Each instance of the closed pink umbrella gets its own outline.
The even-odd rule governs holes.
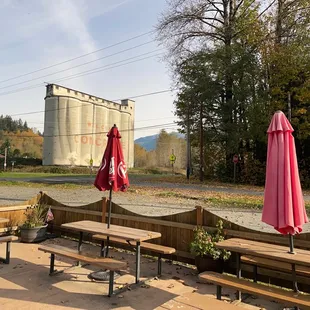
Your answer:
[[[267,158],[266,177],[263,212],[262,213],[262,221],[272,226],[282,234],[289,234],[290,238],[290,253],[294,253],[293,240],[292,236],[301,232],[303,224],[308,222],[300,181],[298,169],[296,152],[294,138],[292,134],[293,128],[283,112],[277,110],[272,119],[268,131],[268,145]]]

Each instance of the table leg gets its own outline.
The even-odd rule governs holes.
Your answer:
[[[240,253],[236,253],[236,272],[237,278],[241,278],[241,270],[240,255],[241,257]],[[237,300],[241,300],[241,291],[237,291],[236,294],[236,296]]]
[[[109,249],[109,236],[107,236],[107,239],[105,253],[105,257],[108,257]]]
[[[78,253],[80,253],[82,248],[83,236],[83,232],[80,231],[79,236],[78,251]],[[77,261],[77,266],[80,266],[81,262]]]
[[[140,244],[139,240],[136,244],[136,283],[139,283],[140,279]]]
[[[292,271],[293,285],[293,289],[295,292],[299,292],[298,286],[296,278],[296,268],[295,264],[292,264]]]

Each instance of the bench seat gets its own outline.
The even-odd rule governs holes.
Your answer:
[[[289,263],[282,262],[269,259],[266,258],[256,257],[249,255],[244,255],[242,256],[241,257],[241,262],[247,264],[255,266],[262,267],[269,269],[282,271],[291,273],[292,271],[292,265]],[[297,275],[308,277],[310,276],[310,269],[309,267],[296,265],[295,269]]]
[[[170,247],[146,242],[141,242],[140,246],[142,250],[147,250],[156,253],[158,253],[158,275],[161,275],[161,269],[162,255],[167,255],[172,254],[176,252],[175,248]],[[101,250],[100,255],[102,256],[104,252],[104,248],[105,244],[103,243],[107,241],[107,236],[98,234],[96,234],[92,236],[93,239],[102,241],[101,242]],[[136,245],[132,243],[128,243],[126,240],[114,237],[110,237],[109,239],[109,243],[115,243],[119,244],[135,246]]]
[[[122,269],[126,268],[127,264],[128,263],[109,258],[97,257],[93,257],[65,247],[57,245],[41,245],[37,250],[43,251],[47,253],[51,253],[50,268],[50,275],[56,274],[54,267],[55,255],[61,256],[83,262],[93,265],[97,266],[103,269],[108,269],[110,273],[109,280],[109,291],[108,295],[109,297],[113,295],[114,272]]]
[[[13,241],[17,241],[18,239],[18,237],[11,235],[9,236],[1,236],[0,239],[0,243],[6,243],[6,258],[0,258],[0,262],[1,261],[6,264],[9,264],[10,262],[11,243]]]
[[[278,302],[286,306],[292,306],[294,307],[298,306],[302,309],[310,309],[310,295],[303,294],[290,291],[279,288],[253,282],[243,279],[239,279],[235,277],[224,274],[221,274],[213,272],[205,272],[198,275],[201,282],[210,283],[217,285],[217,298],[221,300],[221,292],[222,286],[238,290],[239,291],[268,299],[274,301]]]

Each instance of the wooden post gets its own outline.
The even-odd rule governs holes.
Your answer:
[[[198,226],[202,226],[203,224],[203,208],[201,206],[197,206],[195,207],[196,209],[196,215],[197,213],[196,224]]]
[[[39,203],[43,204],[45,201],[43,203],[43,198],[45,194],[45,192],[41,191],[40,191],[38,196],[37,197],[37,203]]]
[[[102,197],[102,223],[106,223],[106,219],[107,205],[107,199],[106,197]]]

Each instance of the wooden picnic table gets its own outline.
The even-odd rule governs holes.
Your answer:
[[[237,277],[240,278],[241,276],[240,255],[250,255],[258,257],[267,258],[276,261],[290,263],[292,267],[292,271],[293,287],[296,292],[298,289],[296,278],[296,265],[310,266],[310,251],[305,250],[301,249],[295,249],[296,253],[291,255],[289,252],[289,246],[283,246],[248,240],[237,238],[232,238],[217,243],[216,246],[221,249],[225,249],[232,252],[235,252],[237,256]]]
[[[148,231],[129,227],[114,225],[110,225],[110,228],[108,228],[106,223],[102,223],[93,221],[83,220],[85,221],[80,221],[63,224],[60,226],[63,228],[80,232],[78,251],[81,251],[81,248],[83,240],[83,233],[88,233],[93,235],[98,234],[103,235],[109,237],[114,237],[126,240],[128,244],[133,245],[129,242],[134,242],[134,246],[136,247],[136,283],[140,282],[139,281],[140,275],[140,264],[141,260],[140,247],[140,243],[144,241],[159,238],[162,236],[159,232]]]

